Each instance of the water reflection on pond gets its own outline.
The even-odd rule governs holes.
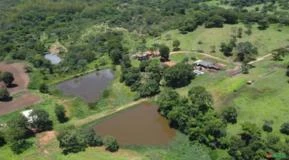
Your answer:
[[[97,101],[107,86],[110,85],[111,81],[113,80],[114,76],[111,70],[107,69],[101,71],[89,73],[89,74],[69,80],[63,82],[58,84],[56,87],[64,93],[64,95],[75,96],[79,97],[86,101],[88,103],[92,103]]]
[[[176,134],[174,129],[169,127],[169,122],[158,113],[158,107],[155,105],[145,102],[147,103],[142,103],[137,106],[121,112],[103,120],[95,126],[96,133],[102,136],[109,135],[113,136],[117,139],[120,144],[125,145],[157,145],[166,144],[170,142]]]

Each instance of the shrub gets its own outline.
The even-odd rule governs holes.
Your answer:
[[[57,118],[60,123],[63,123],[68,121],[68,119],[65,114],[65,108],[61,105],[56,105],[55,109],[55,113]]]
[[[32,143],[27,142],[25,139],[21,139],[17,140],[13,142],[12,143],[10,147],[12,151],[16,154],[20,154],[24,152],[26,150],[32,146]]]
[[[108,136],[107,137],[106,136],[104,140],[104,144],[106,148],[106,150],[107,150],[111,152],[116,152],[119,148],[118,142],[117,141],[114,137]]]
[[[273,130],[272,126],[272,122],[268,121],[265,121],[262,127],[264,131],[268,132],[272,132]]]
[[[285,123],[284,123],[281,125],[280,132],[284,134],[289,135],[289,122]]]
[[[97,146],[102,146],[103,144],[102,138],[101,137],[96,135],[95,131],[92,129],[84,131],[83,135],[84,134],[85,143],[87,144],[87,145],[92,147]]]
[[[77,153],[81,151],[84,151],[86,147],[86,144],[83,138],[74,130],[70,130],[60,134],[57,138],[59,142],[59,146],[63,151],[64,154],[75,153]]]

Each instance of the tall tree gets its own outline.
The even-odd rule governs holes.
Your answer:
[[[168,61],[169,60],[170,52],[169,46],[168,48],[166,45],[165,45],[160,45],[159,49],[162,62],[163,61]]]
[[[1,72],[1,76],[0,80],[1,80],[8,86],[6,87],[11,87],[14,80],[14,75],[10,72],[3,72],[2,74]]]
[[[40,132],[52,129],[52,122],[49,118],[49,115],[45,110],[39,109],[35,110],[33,110],[31,114],[29,116],[31,117],[31,121],[30,126],[31,128],[36,129],[36,131]]]

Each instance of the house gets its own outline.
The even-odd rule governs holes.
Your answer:
[[[151,58],[152,57],[156,57],[160,56],[160,52],[158,51],[146,51],[146,52],[134,55],[133,58],[135,58],[139,60],[140,61],[147,60]]]
[[[31,109],[23,111],[20,113],[27,119],[28,123],[33,123],[34,116],[33,118],[31,115],[31,113],[34,111]]]
[[[205,73],[199,70],[194,70],[193,72],[197,75],[203,75]]]
[[[202,70],[203,67],[204,69],[208,69],[219,70],[221,69],[219,66],[212,62],[203,60],[198,60],[194,62],[195,65],[199,67],[201,67],[200,71],[201,70]]]

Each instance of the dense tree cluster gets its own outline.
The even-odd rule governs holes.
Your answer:
[[[170,87],[182,87],[188,85],[195,76],[195,75],[193,72],[193,68],[191,65],[187,64],[186,64],[181,63],[169,68],[167,68],[164,72],[164,80],[166,81],[166,85]]]
[[[3,135],[0,136],[0,146],[4,144],[8,143],[11,149],[14,153],[19,154],[26,150],[27,149],[32,146],[32,143],[28,142],[27,139],[28,138],[32,136],[37,132],[40,132],[52,129],[52,122],[49,118],[49,116],[47,112],[43,110],[35,110],[29,115],[29,119],[28,119],[21,114],[20,114],[16,117],[8,122],[7,125],[8,127],[3,129]]]
[[[70,129],[68,130],[60,133],[57,138],[59,142],[59,146],[63,151],[64,154],[75,153],[77,153],[83,151],[88,147],[93,147],[105,145],[106,149],[111,152],[116,152],[119,148],[119,146],[115,138],[110,136],[103,139],[100,136],[96,135],[95,131],[92,129],[86,129],[78,130],[74,129]]]
[[[190,140],[199,142],[207,145],[213,148],[221,148],[223,144],[222,138],[226,136],[226,123],[224,123],[220,117],[216,114],[212,108],[213,102],[212,96],[202,87],[194,87],[189,90],[187,98],[183,98],[175,91],[171,89],[167,89],[163,90],[158,98],[159,110],[162,115],[168,118],[172,126],[189,135]]]

